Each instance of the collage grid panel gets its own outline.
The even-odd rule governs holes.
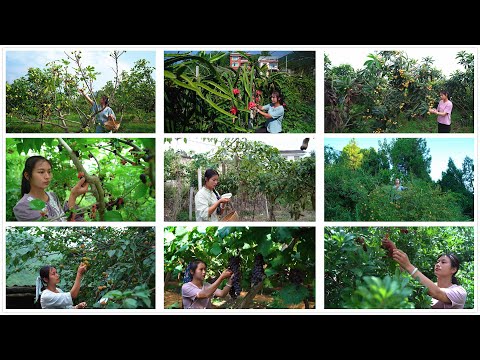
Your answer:
[[[339,139],[343,137],[358,139],[377,138],[378,135],[352,134],[335,134],[324,132],[324,124],[326,120],[324,88],[324,53],[334,51],[341,47],[319,46],[302,47],[288,46],[279,50],[314,51],[316,72],[315,79],[315,133],[302,134],[306,137],[315,138],[316,161],[315,172],[316,195],[315,200],[316,222],[305,221],[293,222],[287,220],[274,223],[268,221],[254,222],[232,222],[231,227],[273,227],[277,228],[297,226],[314,228],[315,236],[315,290],[314,297],[315,309],[303,311],[296,309],[206,310],[206,313],[299,314],[337,314],[414,313],[431,314],[428,310],[370,310],[325,309],[325,269],[324,248],[325,228],[330,227],[392,227],[392,223],[378,219],[355,222],[325,218],[325,207],[326,195],[324,191],[325,156],[324,147],[330,139]],[[194,313],[196,310],[186,310],[164,309],[165,298],[164,287],[164,228],[168,226],[193,226],[189,221],[166,221],[166,204],[164,194],[164,173],[165,159],[163,155],[168,148],[166,139],[184,138],[191,142],[204,138],[206,134],[196,133],[165,133],[164,74],[164,51],[191,50],[181,46],[176,47],[144,46],[142,50],[155,52],[156,83],[155,104],[155,124],[156,132],[150,135],[133,132],[126,134],[124,138],[155,138],[156,185],[155,218],[153,222],[117,222],[113,223],[103,222],[91,226],[117,226],[136,227],[145,225],[155,227],[156,243],[155,309],[145,310],[108,310],[108,313],[134,313],[167,314]],[[8,134],[6,127],[6,105],[5,86],[0,91],[2,99],[2,116],[4,120],[0,128],[2,135],[2,144],[0,148],[2,167],[2,188],[7,190],[6,182],[8,174],[6,167],[8,139],[23,138],[17,134]],[[423,132],[417,135],[411,134],[400,134],[399,138],[413,139],[419,137],[427,139],[468,138],[473,140],[473,152],[474,164],[477,160],[476,121],[474,121],[475,132],[471,134],[434,135]],[[466,226],[461,222],[445,222],[441,220],[424,220],[424,222],[413,222],[407,220],[393,222],[396,227],[427,226]],[[5,292],[6,266],[3,261],[1,269],[1,281],[2,285],[0,305],[3,313],[29,313],[29,310],[7,310],[5,302]],[[5,208],[7,201],[6,191],[2,190],[0,197],[2,204],[2,239],[6,238],[8,227],[16,225],[11,222],[7,222]],[[5,53],[14,47],[2,47],[2,68],[0,79],[6,83]],[[253,46],[240,48],[245,51],[279,51],[278,48]],[[55,134],[46,136],[36,133],[24,137],[42,139],[55,138]],[[260,134],[248,134],[244,136],[249,140],[265,140]],[[475,280],[478,279],[477,251],[473,255]],[[477,230],[477,211],[475,206],[474,211],[474,222],[467,224]],[[477,313],[477,296],[475,296],[475,310],[463,310],[463,314]],[[220,141],[224,138],[234,138],[234,136],[210,135],[207,137],[216,138]],[[294,134],[281,134],[282,139],[298,139]],[[477,98],[474,97],[474,120],[477,119]],[[5,260],[6,247],[2,245],[0,252],[1,259]],[[478,61],[475,59],[474,78],[477,79]],[[205,47],[197,50],[215,51],[219,48]],[[69,137],[87,138],[85,135],[77,134],[70,136]],[[38,223],[21,223],[26,226],[38,226]],[[478,46],[474,47],[474,55],[478,56]],[[115,134],[108,137],[121,138],[121,134]],[[99,313],[88,308],[85,313]],[[388,134],[385,138],[392,139],[397,136]],[[400,50],[404,49],[408,51],[409,47],[395,47]],[[477,247],[476,230],[474,236],[474,243]],[[68,224],[76,229],[80,224]],[[141,295],[136,300],[137,306],[141,301]],[[248,253],[249,261],[255,253]],[[221,50],[225,51],[232,50],[232,46]],[[457,312],[446,310],[447,315]],[[477,203],[476,193],[473,202]],[[475,295],[479,294],[475,286]],[[134,51],[139,48],[126,49]],[[475,177],[475,185],[479,184]]]

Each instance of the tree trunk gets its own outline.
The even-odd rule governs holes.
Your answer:
[[[236,303],[234,307],[234,308],[243,309],[250,308],[253,303],[253,301],[254,297],[258,294],[263,287],[263,281],[262,281],[250,289],[246,296],[242,299],[240,303]]]
[[[309,309],[309,303],[308,299],[304,299],[303,301],[305,306],[305,309]]]

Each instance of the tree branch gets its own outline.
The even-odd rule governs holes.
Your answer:
[[[99,179],[97,176],[88,175],[88,174],[80,161],[76,155],[70,147],[62,138],[58,138],[58,139],[62,146],[66,149],[76,168],[78,172],[83,172],[85,176],[87,183],[94,185],[91,190],[97,201],[99,209],[100,220],[103,221],[105,213],[105,205],[104,192]]]

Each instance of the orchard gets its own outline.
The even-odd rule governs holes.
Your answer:
[[[220,194],[233,193],[228,209],[233,209],[238,213],[240,221],[286,221],[291,219],[297,221],[315,221],[315,152],[295,160],[287,160],[278,149],[262,142],[236,138],[227,138],[221,141],[217,139],[202,139],[215,145],[213,152],[182,154],[168,148],[164,153],[165,207],[165,219],[170,221],[193,220],[189,215],[189,204],[193,204],[193,193],[198,187],[198,172],[202,173],[200,179],[207,168],[217,169],[220,175],[219,184],[216,189]],[[300,146],[300,142],[291,144],[293,149]],[[172,142],[167,137],[166,142]],[[190,139],[184,139],[187,143]]]
[[[89,308],[125,309],[148,308],[155,308],[155,229],[150,227],[133,227],[127,228],[101,227],[19,227],[6,229],[6,278],[7,288],[16,285],[27,285],[34,286],[41,267],[45,265],[53,265],[60,274],[61,281],[58,287],[64,291],[69,291],[75,280],[78,266],[82,263],[87,264],[87,271],[83,277],[79,295],[75,302],[87,302]],[[30,299],[33,307],[34,298]]]
[[[430,308],[432,299],[428,294],[428,289],[402,269],[391,257],[394,248],[399,248],[407,254],[411,262],[426,276],[435,283],[436,279],[434,269],[438,257],[443,254],[454,253],[460,260],[461,264],[456,276],[460,285],[467,291],[467,300],[464,308],[472,309],[474,304],[474,227],[390,227],[348,228],[326,227],[325,234],[325,307],[331,309],[347,308],[364,309],[397,309]],[[382,246],[382,239],[389,240]]]
[[[315,304],[315,228],[291,227],[175,227],[165,227],[164,261],[165,279],[165,308],[182,308],[181,288],[186,267],[192,261],[200,259],[206,263],[207,267],[206,281],[212,283],[227,267],[234,272],[234,280],[232,288],[226,298],[213,300],[214,308],[313,308]]]
[[[426,139],[402,138],[380,142],[379,148],[360,148],[354,138],[340,151],[329,146],[325,146],[324,182],[325,186],[325,220],[330,221],[472,221],[474,217],[474,166],[472,158],[466,155],[460,168],[450,157],[440,179],[433,181],[430,175],[432,160]],[[398,178],[405,190],[395,190],[394,183]],[[449,141],[445,138],[446,147]]]
[[[229,67],[229,52],[209,52],[201,51],[197,53],[183,53],[179,54],[165,53],[164,69],[165,79],[164,91],[165,105],[165,132],[174,133],[203,132],[252,132],[266,120],[252,109],[258,104],[264,105],[270,102],[269,96],[273,90],[280,91],[284,98],[286,111],[282,126],[283,132],[315,133],[315,79],[314,74],[315,58],[313,52],[295,52],[288,55],[291,69],[298,64],[294,72],[281,71],[268,73],[267,65],[261,66],[257,63],[258,55],[250,55],[244,52],[239,52],[248,61],[237,69]]]
[[[463,51],[458,52],[455,60],[464,68],[447,76],[434,66],[433,57],[427,57],[419,61],[408,57],[406,51],[379,51],[369,55],[362,68],[356,71],[349,63],[333,67],[327,53],[324,58],[325,88],[325,132],[363,133],[424,133],[437,132],[436,117],[428,114],[428,109],[438,105],[440,90],[447,90],[453,103],[452,120],[452,132],[474,133],[474,54]]]
[[[53,177],[47,190],[55,193],[62,204],[68,199],[71,189],[84,176],[90,188],[86,195],[77,200],[77,207],[66,214],[69,220],[74,219],[76,214],[84,214],[84,221],[155,221],[155,139],[144,138],[138,139],[69,138],[14,138],[6,140],[6,221],[14,221],[13,207],[21,198],[20,187],[24,165],[27,158],[33,155],[41,155],[51,161]],[[30,207],[35,210],[42,210],[46,204],[42,201],[38,199],[30,202]],[[43,221],[58,221],[59,219],[42,218]]]
[[[10,83],[6,82],[6,131],[22,133],[31,132],[63,132],[67,133],[78,132],[88,133],[95,132],[95,115],[90,106],[79,92],[80,88],[98,105],[97,101],[102,94],[109,97],[109,105],[115,112],[117,121],[121,123],[119,132],[155,132],[155,81],[152,75],[155,70],[146,59],[138,59],[129,70],[120,70],[120,64],[126,51],[114,51],[109,54],[105,51],[103,61],[107,61],[111,58],[114,64],[109,80],[102,88],[94,89],[94,82],[100,73],[93,66],[85,63],[84,59],[94,55],[84,54],[80,51],[65,52],[64,57],[47,63],[44,68],[29,68],[28,73]]]

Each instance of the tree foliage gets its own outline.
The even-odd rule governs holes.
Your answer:
[[[443,89],[448,91],[454,105],[452,125],[455,132],[473,132],[474,106],[474,55],[463,51],[457,54],[456,59],[463,67],[464,71],[457,71],[446,78],[439,69],[435,68],[432,57],[425,57],[420,61],[409,58],[405,51],[380,51],[368,55],[363,67],[357,71],[347,64],[333,66],[326,53],[324,57],[325,117],[325,132],[413,132],[436,132],[436,117],[427,113],[429,108],[436,107],[439,100],[439,91]]]
[[[325,232],[325,308],[361,308],[365,309],[408,308],[430,308],[431,300],[427,289],[407,273],[401,270],[398,264],[386,255],[386,251],[381,248],[381,240],[387,233],[396,246],[407,254],[410,260],[422,273],[435,282],[434,267],[438,256],[447,253],[455,253],[461,261],[460,268],[456,276],[467,292],[466,308],[473,308],[474,300],[474,227],[418,227],[386,228],[378,227],[358,228],[346,228],[326,227]]]
[[[147,138],[138,139],[64,138],[14,138],[6,140],[6,205],[6,221],[14,221],[13,207],[21,198],[20,193],[22,173],[26,159],[33,155],[41,155],[49,159],[52,164],[53,176],[47,191],[54,191],[62,204],[69,197],[71,188],[78,182],[78,173],[83,172],[90,186],[90,190],[85,197],[77,199],[78,209],[73,211],[85,214],[84,219],[88,221],[155,221],[155,140]]]
[[[432,181],[429,174],[430,170],[431,158],[425,139],[403,138],[381,143],[377,152],[374,148],[360,149],[353,140],[339,153],[331,147],[325,147],[324,183],[325,187],[325,220],[330,221],[466,221],[473,219],[474,214],[473,173],[473,160],[466,156],[461,169],[456,168],[451,158],[446,171],[442,173],[442,178],[437,182]],[[393,186],[396,177],[406,189],[402,191],[395,190]]]
[[[261,253],[266,264],[265,271],[266,276],[263,281],[263,288],[274,290],[274,300],[268,307],[286,307],[290,304],[297,304],[314,298],[315,274],[315,228],[286,227],[165,227],[164,265],[165,273],[169,278],[178,279],[178,290],[181,286],[184,272],[189,262],[200,259],[206,262],[207,268],[206,281],[218,277],[222,271],[226,269],[230,256],[239,256],[241,260],[242,280],[242,289],[245,293],[252,289],[251,279],[256,255]],[[226,307],[239,307],[246,294],[240,297],[237,301],[227,300]],[[292,270],[298,271],[300,275],[300,283],[295,284],[290,281]]]
[[[164,87],[165,107],[165,131],[178,133],[191,132],[251,132],[265,122],[264,118],[250,109],[250,104],[255,103],[264,105],[268,103],[270,94],[274,89],[284,95],[287,110],[282,123],[282,132],[315,133],[315,80],[312,73],[304,74],[277,72],[267,74],[267,66],[260,67],[255,57],[243,52],[239,52],[249,61],[236,70],[228,66],[228,52],[209,52],[201,51],[195,54],[191,53],[174,54],[165,52],[165,83]]]
[[[220,182],[216,189],[220,193],[233,193],[232,201],[242,220],[246,220],[247,215],[241,204],[257,198],[266,198],[269,205],[269,221],[275,221],[275,211],[281,208],[286,209],[292,219],[299,220],[307,210],[315,210],[315,152],[296,160],[288,160],[280,154],[279,150],[262,142],[236,138],[227,138],[220,142],[212,140],[217,145],[214,152],[207,154],[197,153],[191,154],[191,160],[182,163],[181,154],[166,150],[164,157],[164,172],[165,180],[184,179],[183,183],[190,187],[198,188],[197,170],[202,168],[202,173],[208,168],[213,168],[218,170],[220,174]],[[171,198],[176,196],[165,186],[165,199]],[[255,210],[252,215],[255,216]]]
[[[107,308],[111,309],[122,308],[132,309],[137,308],[155,308],[155,229],[150,227],[131,227],[127,228],[109,227],[16,227],[6,229],[6,273],[7,283],[19,273],[29,274],[32,283],[23,285],[33,285],[42,265],[53,265],[61,275],[61,281],[58,287],[68,292],[74,283],[79,263],[89,264],[82,281],[79,295],[75,302],[87,302],[89,308]],[[110,299],[104,304],[100,303],[100,299]]]
[[[65,52],[65,57],[46,64],[45,68],[29,68],[26,75],[15,80],[10,84],[6,82],[6,98],[7,132],[27,132],[31,131],[52,132],[95,132],[95,114],[85,99],[79,93],[78,89],[82,88],[96,104],[101,95],[107,95],[109,99],[109,105],[115,111],[118,121],[123,122],[120,131],[131,132],[132,128],[137,132],[151,131],[154,126],[155,110],[155,82],[152,75],[155,70],[145,59],[138,59],[130,70],[119,72],[119,59],[126,52],[122,51],[114,51],[109,55],[115,62],[111,80],[101,89],[94,89],[93,83],[100,73],[92,66],[84,63],[82,51],[74,51],[69,53]],[[133,127],[136,122],[143,126]]]

